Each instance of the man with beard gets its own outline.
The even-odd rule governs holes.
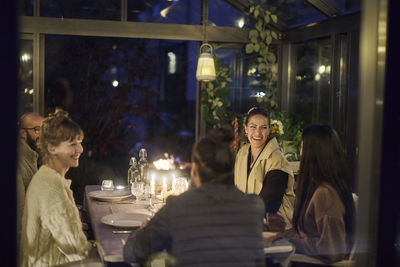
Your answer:
[[[17,177],[16,176],[17,192],[17,243],[19,248],[21,228],[21,222],[25,199],[25,193],[32,178],[38,169],[38,162],[39,156],[37,150],[37,145],[39,141],[40,129],[43,119],[43,118],[40,114],[33,112],[26,113],[21,116],[19,122],[19,131],[18,154]]]

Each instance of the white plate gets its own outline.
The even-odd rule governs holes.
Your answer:
[[[101,218],[101,222],[108,225],[118,227],[125,227],[129,228],[134,227],[139,227],[146,219],[150,217],[150,215],[149,214],[139,213],[113,213],[115,214],[110,214],[105,216]]]
[[[111,191],[103,190],[105,191],[99,190],[95,191],[92,191],[88,193],[88,196],[94,198],[98,200],[107,201],[119,201],[123,199],[128,198],[132,196],[131,192],[126,190],[115,190]]]

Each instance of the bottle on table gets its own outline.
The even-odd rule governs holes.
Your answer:
[[[136,158],[135,157],[131,157],[129,164],[130,166],[128,170],[128,174],[127,181],[128,187],[131,188],[131,185],[135,182],[139,182],[138,179],[140,179],[140,175]]]
[[[148,176],[148,165],[147,156],[147,152],[145,148],[141,148],[139,152],[139,159],[138,163],[140,175],[142,182],[147,183],[149,183]]]

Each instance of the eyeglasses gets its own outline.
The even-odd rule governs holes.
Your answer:
[[[21,129],[28,130],[32,130],[37,134],[41,133],[40,132],[40,126],[35,126],[37,127],[27,128],[23,128]]]

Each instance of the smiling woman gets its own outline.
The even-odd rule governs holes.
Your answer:
[[[276,138],[271,136],[271,130],[270,117],[264,109],[257,107],[253,107],[248,111],[244,126],[245,134],[248,140],[249,144],[243,145],[239,151],[236,157],[234,177],[236,186],[245,193],[252,194],[258,194],[263,198],[265,205],[265,210],[267,222],[266,226],[267,230],[274,231],[283,231],[285,227],[290,227],[292,218],[294,202],[294,193],[293,189],[294,179],[293,172],[288,162],[282,153]]]
[[[72,181],[65,179],[65,173],[72,167],[78,167],[80,155],[83,151],[82,145],[83,133],[79,125],[70,119],[67,112],[61,110],[57,110],[43,120],[39,141],[39,148],[42,156],[43,164],[33,177],[26,194],[26,199],[22,223],[20,254],[21,266],[51,266],[84,259],[88,254],[91,247],[82,229],[82,224],[70,186]]]

